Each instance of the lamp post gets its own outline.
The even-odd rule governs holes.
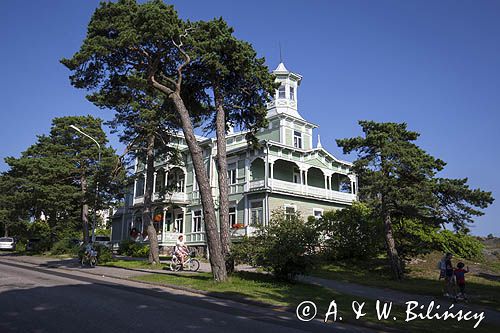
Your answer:
[[[95,230],[97,219],[97,207],[99,192],[99,183],[97,178],[96,179],[96,195],[94,209],[94,220],[92,226],[92,243],[96,242],[95,241]],[[87,134],[77,127],[78,126],[73,125],[68,126],[73,129],[79,133],[85,136],[90,139],[97,145],[98,149],[98,162],[96,167],[97,171],[100,165],[101,159],[101,147],[99,143],[91,136]],[[97,177],[97,173],[96,172],[96,177]]]

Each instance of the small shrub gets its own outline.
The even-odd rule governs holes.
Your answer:
[[[380,252],[381,244],[383,244],[381,225],[373,218],[371,210],[364,203],[354,202],[352,206],[339,210],[325,212],[321,219],[317,220],[312,219],[310,222],[315,224],[321,235],[321,241],[322,253],[325,258],[329,260],[347,259],[354,258],[366,258],[371,256],[375,256]]]
[[[20,240],[16,243],[16,247],[15,251],[18,252],[25,252],[26,250],[26,240],[22,239],[24,240]]]
[[[256,266],[261,266],[265,269],[272,272],[278,279],[292,280],[298,275],[307,273],[313,267],[313,259],[318,240],[318,233],[313,224],[304,222],[298,214],[285,216],[284,212],[274,212],[268,227],[261,227],[256,237],[244,238],[242,242],[233,246],[232,253],[236,262],[244,262]]]
[[[118,252],[118,254],[123,255],[130,256],[131,251],[131,247],[137,242],[130,240],[125,240],[121,242],[120,241]]]
[[[54,243],[50,251],[52,255],[56,255],[67,254],[74,255],[78,254],[79,249],[79,245],[72,239],[63,239]]]
[[[113,261],[113,255],[111,249],[101,244],[96,244],[94,248],[97,251],[98,263],[104,263]]]
[[[150,249],[150,246],[147,244],[136,243],[135,246],[132,247],[132,251],[131,256],[134,257],[148,257]]]
[[[121,255],[129,256],[134,257],[147,257],[149,254],[149,245],[135,242],[136,241],[127,240],[120,242],[118,253]]]

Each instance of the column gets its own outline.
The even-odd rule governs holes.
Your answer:
[[[305,178],[304,179],[304,183],[305,189],[304,191],[307,195],[308,189],[308,170],[305,170],[304,173]]]
[[[246,192],[250,190],[250,180],[251,182],[250,175],[250,166],[248,158],[246,158],[245,161],[245,180],[244,191]]]
[[[328,177],[325,173],[324,175],[324,182],[325,186],[324,193],[325,198],[328,197]]]
[[[152,198],[153,196],[152,200],[154,200],[154,198],[156,191],[156,187],[157,175],[157,171],[155,171],[153,177],[153,193]]]
[[[165,207],[164,206],[163,211],[162,228],[161,226],[162,234],[162,242],[165,242],[166,238],[166,226],[165,226],[167,211],[167,207]]]
[[[265,185],[267,187],[269,187],[269,181],[268,183],[269,175],[269,166],[270,164],[267,157],[266,160],[264,162],[265,168],[264,173]]]

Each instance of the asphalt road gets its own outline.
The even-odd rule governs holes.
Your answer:
[[[53,268],[47,268],[1,259],[0,264],[0,332],[94,332],[239,332],[319,332],[374,332],[369,329],[340,323],[326,324],[316,321],[304,323],[297,320],[293,314],[271,310],[160,287],[154,287],[135,282],[90,275],[82,271],[70,271]]]

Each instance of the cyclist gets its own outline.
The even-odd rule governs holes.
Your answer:
[[[185,257],[189,254],[188,249],[183,240],[183,235],[179,235],[178,239],[176,243],[175,250],[175,255],[180,259],[181,265],[181,270],[183,269],[184,265]]]

